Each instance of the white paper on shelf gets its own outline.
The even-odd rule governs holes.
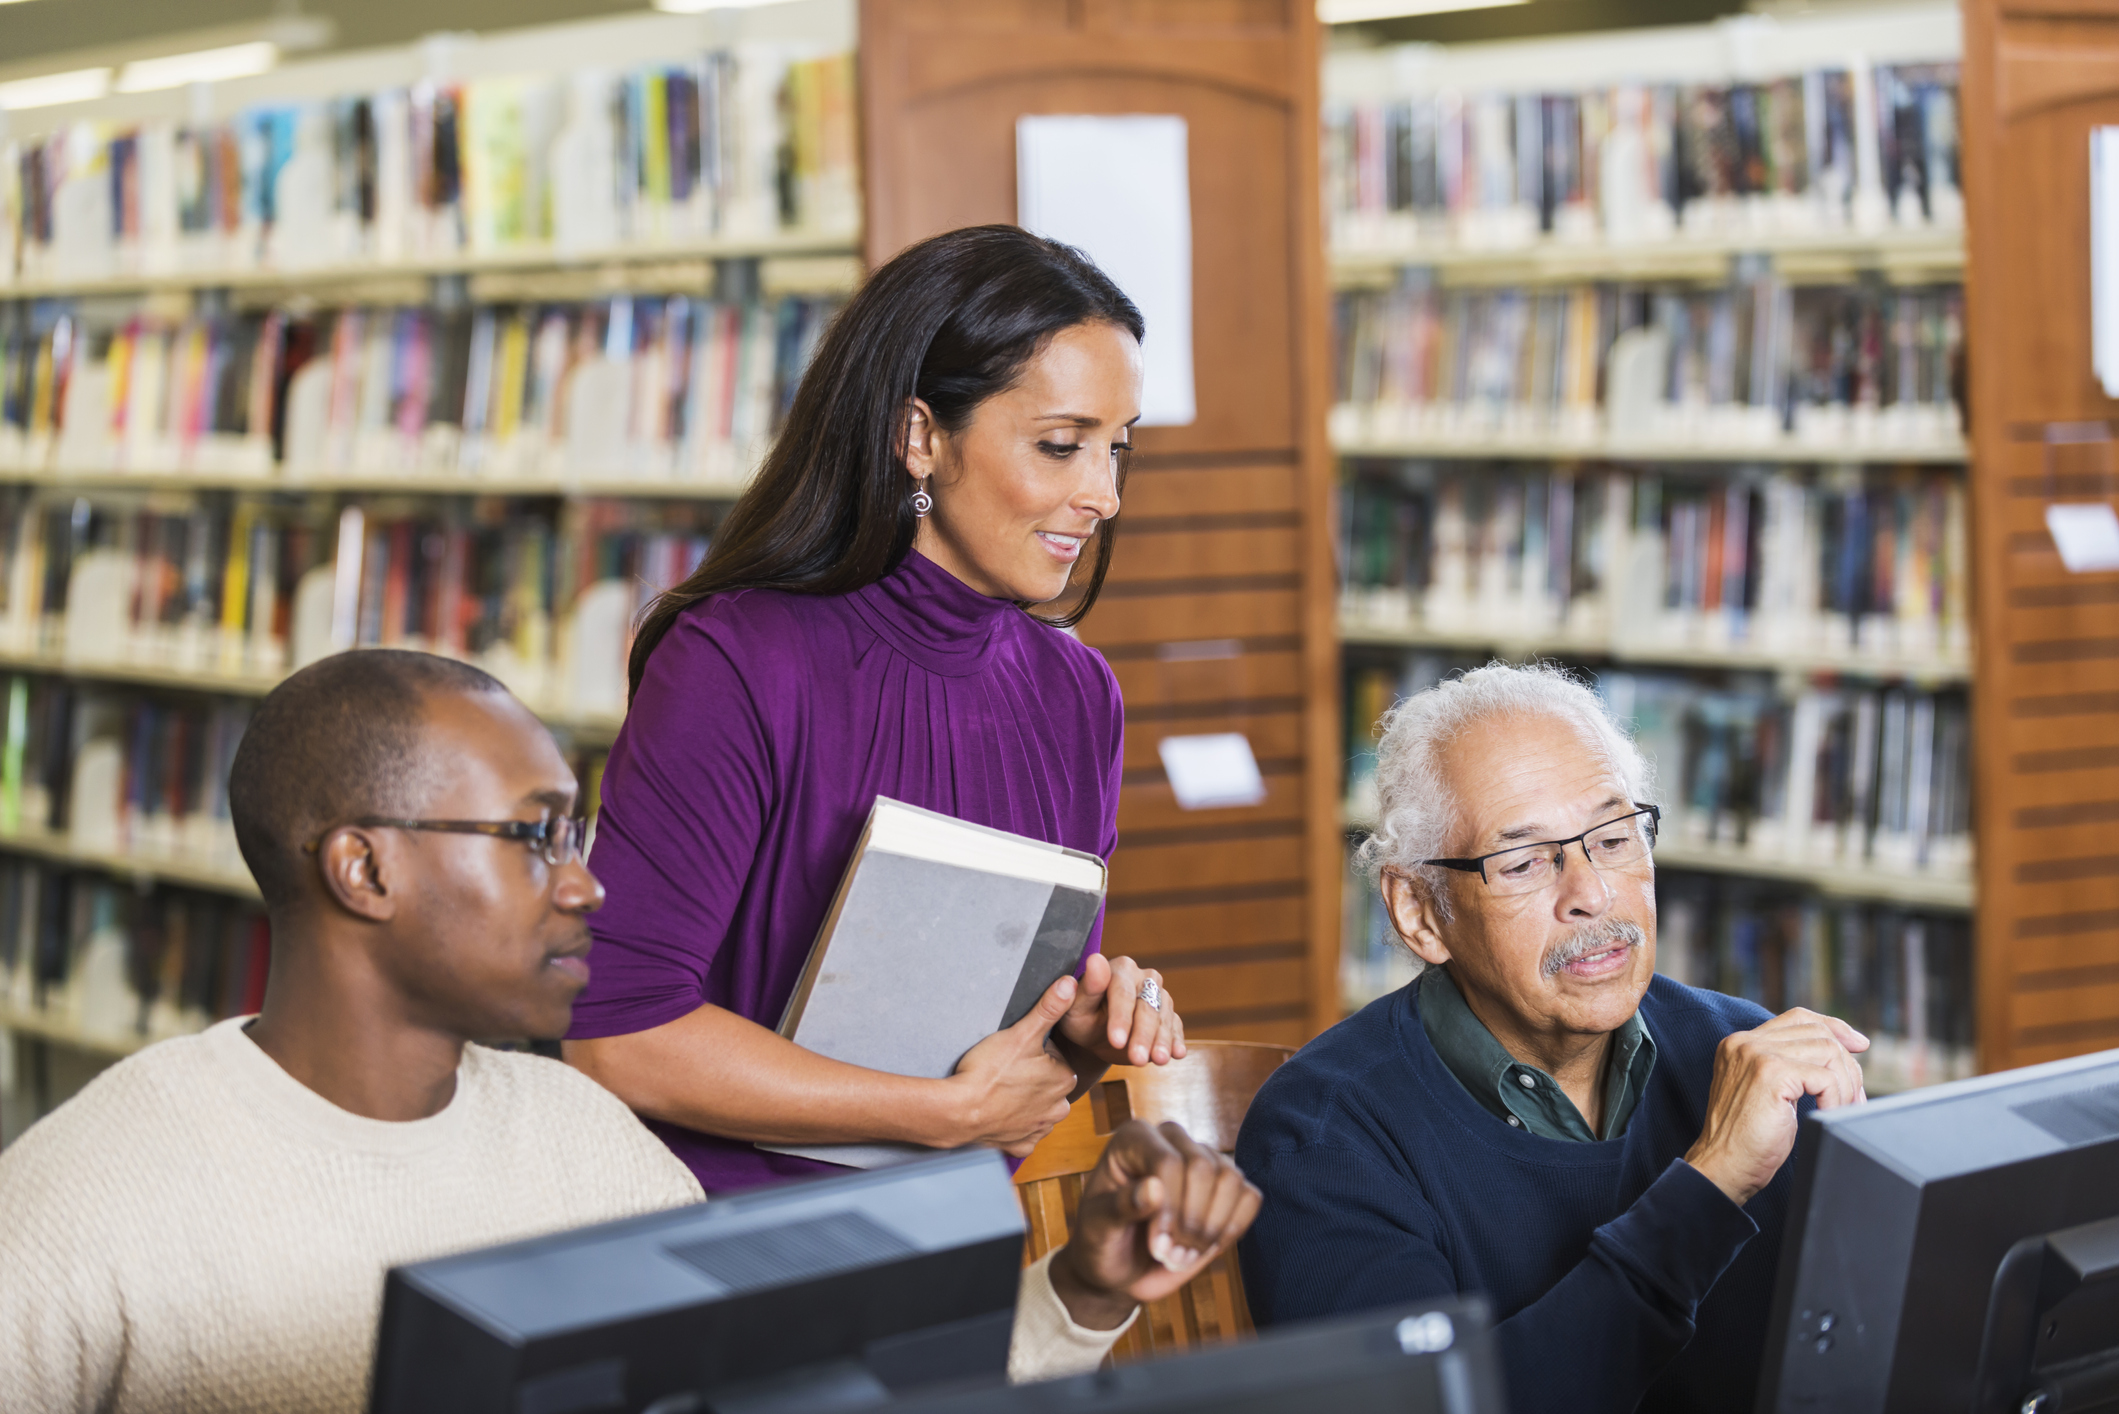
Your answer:
[[[1083,249],[1139,307],[1144,320],[1142,425],[1190,425],[1196,418],[1192,320],[1193,284],[1187,125],[1182,117],[1171,115],[1025,115],[1017,121],[1017,221],[1027,230]]]
[[[2105,126],[2092,129],[2090,136],[2090,245],[2093,359],[2093,370],[2108,397],[2119,397],[2119,127]]]
[[[1266,787],[1247,738],[1238,732],[1200,735],[1165,737],[1158,743],[1158,751],[1179,807],[1190,810],[1258,805],[1266,798]]]
[[[2119,517],[2109,503],[2050,503],[2045,510],[2046,524],[2065,567],[2073,574],[2119,570]]]

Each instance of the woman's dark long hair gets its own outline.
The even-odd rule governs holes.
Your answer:
[[[959,431],[983,401],[1007,389],[1054,335],[1082,324],[1105,321],[1142,338],[1145,324],[1133,302],[1080,251],[1007,225],[959,229],[913,245],[877,270],[830,326],[796,392],[786,423],[754,481],[731,510],[698,570],[656,598],[639,624],[629,661],[630,689],[638,693],[648,659],[680,612],[715,593],[749,586],[821,595],[845,594],[881,579],[898,567],[913,544],[917,521],[911,506],[912,484],[898,446],[908,400],[921,398],[942,430]],[[1098,596],[1112,556],[1112,527],[1100,525],[1092,574],[1071,612],[1046,622],[1069,627],[1086,615]]]

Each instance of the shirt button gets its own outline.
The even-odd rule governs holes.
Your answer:
[[[1507,1123],[1511,1126],[1519,1128],[1523,1127],[1521,1119],[1513,1115],[1508,1117]]]
[[[1526,1073],[1519,1073],[1518,1078],[1520,1083],[1524,1088],[1529,1089],[1535,1088],[1537,1083],[1536,1079],[1533,1075]]]

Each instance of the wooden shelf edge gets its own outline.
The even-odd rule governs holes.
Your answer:
[[[747,490],[749,482],[577,477],[565,478],[472,477],[443,472],[396,475],[275,473],[76,471],[0,467],[0,484],[92,491],[221,491],[298,494],[438,495],[734,501]]]
[[[283,680],[281,676],[202,669],[184,669],[127,663],[72,659],[56,654],[0,651],[0,672],[21,672],[233,696],[265,696]],[[578,713],[539,709],[536,703],[527,703],[547,725],[588,744],[609,742],[622,724],[623,714]]]
[[[1680,667],[1837,674],[1880,679],[1902,679],[1924,683],[1969,682],[1973,671],[1969,658],[1908,659],[1876,654],[1836,654],[1642,645],[1562,635],[1454,634],[1439,630],[1383,626],[1343,617],[1340,623],[1341,643],[1357,646],[1497,650],[1511,657],[1568,656],[1606,658],[1618,663]]]
[[[295,268],[258,267],[115,273],[89,276],[0,281],[0,302],[87,295],[143,293],[161,290],[299,288],[442,276],[581,270],[729,259],[765,259],[787,256],[860,256],[862,237],[858,231],[797,231],[746,238],[716,238],[693,241],[618,246],[594,251],[561,251],[549,248],[459,254],[404,261],[365,261]]]
[[[1754,254],[1796,259],[1808,267],[1823,262],[1960,277],[1965,265],[1965,234],[1962,229],[1913,229],[1875,232],[1751,233],[1624,243],[1543,241],[1515,247],[1473,248],[1446,245],[1338,246],[1327,255],[1334,287],[1358,286],[1405,268],[1429,268],[1453,274],[1506,274],[1533,281],[1609,278],[1694,279],[1708,264]]]
[[[172,1036],[109,1036],[83,1032],[77,1025],[33,1011],[0,1006],[0,1032],[29,1037],[95,1055],[122,1058]]]
[[[138,850],[111,852],[82,848],[63,835],[39,830],[0,831],[0,854],[20,854],[58,864],[99,871],[123,878],[154,881],[251,898],[259,897],[256,884],[247,871],[215,860]]]
[[[1343,458],[1397,459],[1418,458],[1473,460],[1590,460],[1632,462],[1747,464],[1755,463],[1960,465],[1969,462],[1969,444],[1909,444],[1900,448],[1874,444],[1829,447],[1791,441],[1759,444],[1628,441],[1604,438],[1526,438],[1498,434],[1488,438],[1334,439],[1334,451]]]

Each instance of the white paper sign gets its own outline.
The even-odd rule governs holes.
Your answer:
[[[2049,504],[2044,512],[2047,526],[2067,570],[2074,574],[2119,570],[2119,517],[2109,503]]]
[[[2091,309],[2093,370],[2108,397],[2119,397],[2119,127],[2094,127],[2090,134],[2090,217]]]
[[[1187,130],[1184,118],[1168,115],[1032,115],[1018,118],[1018,222],[1024,229],[1083,249],[1138,306],[1145,322],[1142,425],[1188,425],[1196,419],[1192,332],[1192,258]]]
[[[1247,738],[1239,733],[1165,737],[1158,744],[1159,755],[1180,808],[1190,810],[1257,805],[1266,798],[1266,788]]]

